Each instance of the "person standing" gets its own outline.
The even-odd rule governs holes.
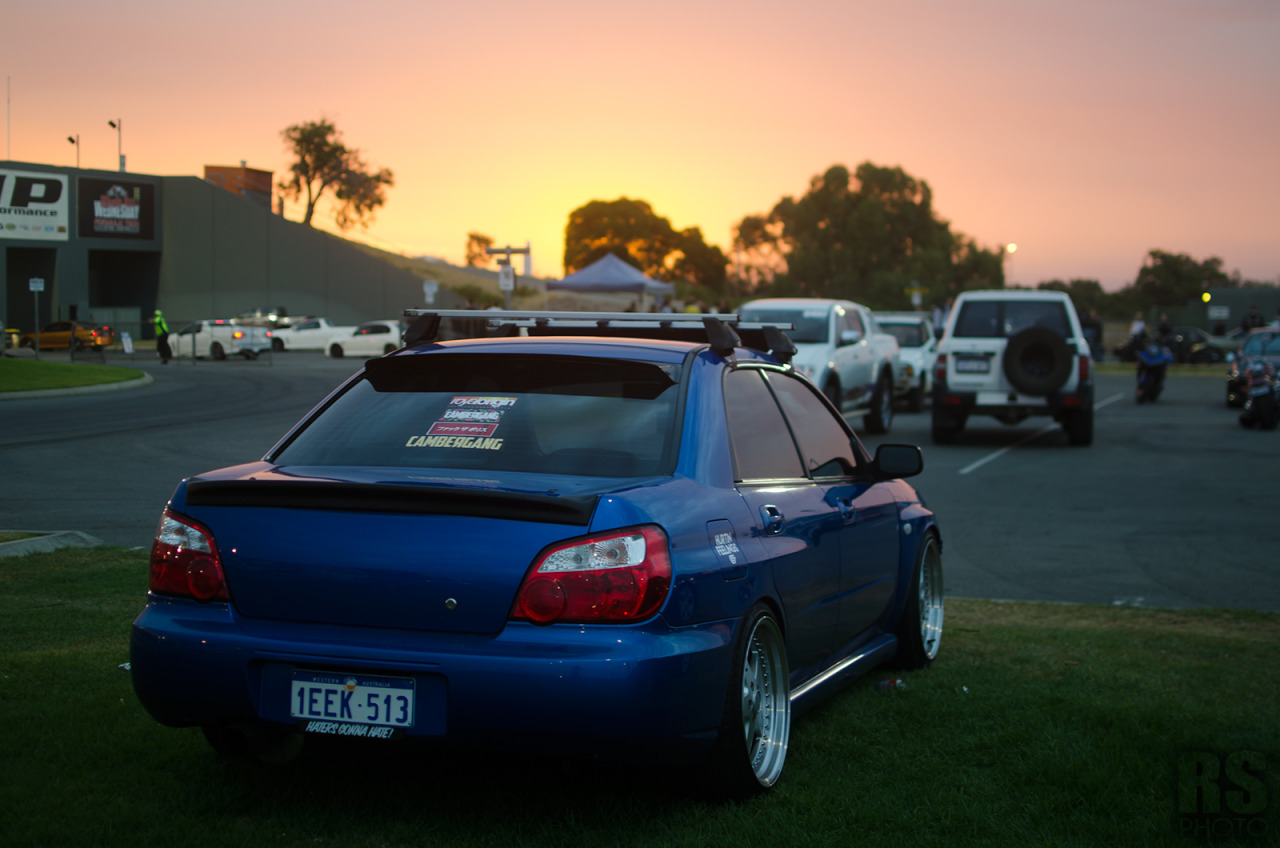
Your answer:
[[[936,303],[932,313],[932,320],[935,337],[940,339],[943,334],[952,304],[952,299],[949,297],[942,301]]]
[[[1264,326],[1265,320],[1255,304],[1250,306],[1248,311],[1242,319],[1241,327],[1247,332],[1252,329]]]
[[[172,352],[168,341],[169,329],[161,310],[157,308],[155,311],[153,320],[155,329],[157,353],[160,357],[163,364],[167,364],[172,356]]]

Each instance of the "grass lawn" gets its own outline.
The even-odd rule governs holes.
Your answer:
[[[69,388],[122,382],[144,377],[144,372],[133,368],[88,364],[59,363],[0,356],[0,392],[9,392]]]
[[[904,675],[905,689],[876,691],[879,673],[855,683],[796,722],[785,775],[772,795],[747,803],[718,805],[694,799],[681,771],[658,768],[614,769],[533,755],[471,754],[430,749],[310,747],[289,766],[219,762],[196,730],[162,728],[146,715],[132,693],[126,662],[130,622],[142,606],[147,580],[146,552],[100,547],[0,559],[0,844],[8,847],[68,845],[119,846],[586,846],[1090,846],[1272,843],[1280,828],[1280,668],[1275,661],[1280,615],[1247,612],[1150,610],[949,599],[942,653],[932,668]],[[1219,829],[1213,840],[1181,836],[1200,824]],[[1180,801],[1202,816],[1180,817]]]

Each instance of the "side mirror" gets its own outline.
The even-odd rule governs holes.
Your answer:
[[[885,480],[905,478],[917,475],[923,470],[923,457],[919,446],[903,444],[881,444],[876,450],[873,463],[875,477],[879,480]]]
[[[858,343],[861,339],[862,335],[859,331],[853,330],[841,330],[839,336],[839,343],[841,347]]]

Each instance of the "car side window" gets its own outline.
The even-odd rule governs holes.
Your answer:
[[[862,322],[856,310],[848,309],[843,312],[840,318],[839,330],[851,330],[860,334],[864,334]]]
[[[759,369],[737,369],[726,374],[724,386],[726,407],[731,443],[739,481],[754,481],[801,478],[805,475],[788,426]]]
[[[786,374],[770,373],[767,378],[795,434],[807,471],[814,477],[850,476],[856,473],[858,464],[853,447],[851,434],[840,424],[835,415],[810,386]]]

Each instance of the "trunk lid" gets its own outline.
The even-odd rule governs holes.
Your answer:
[[[531,479],[522,487],[500,486],[497,481],[427,479],[420,471],[378,468],[376,481],[368,470],[325,468],[321,479],[266,466],[248,476],[190,480],[176,508],[206,525],[215,537],[236,611],[250,619],[471,634],[494,634],[503,628],[527,568],[545,545],[585,533],[598,496],[594,491],[559,493],[542,485],[547,478]],[[588,485],[599,488],[598,477]]]

